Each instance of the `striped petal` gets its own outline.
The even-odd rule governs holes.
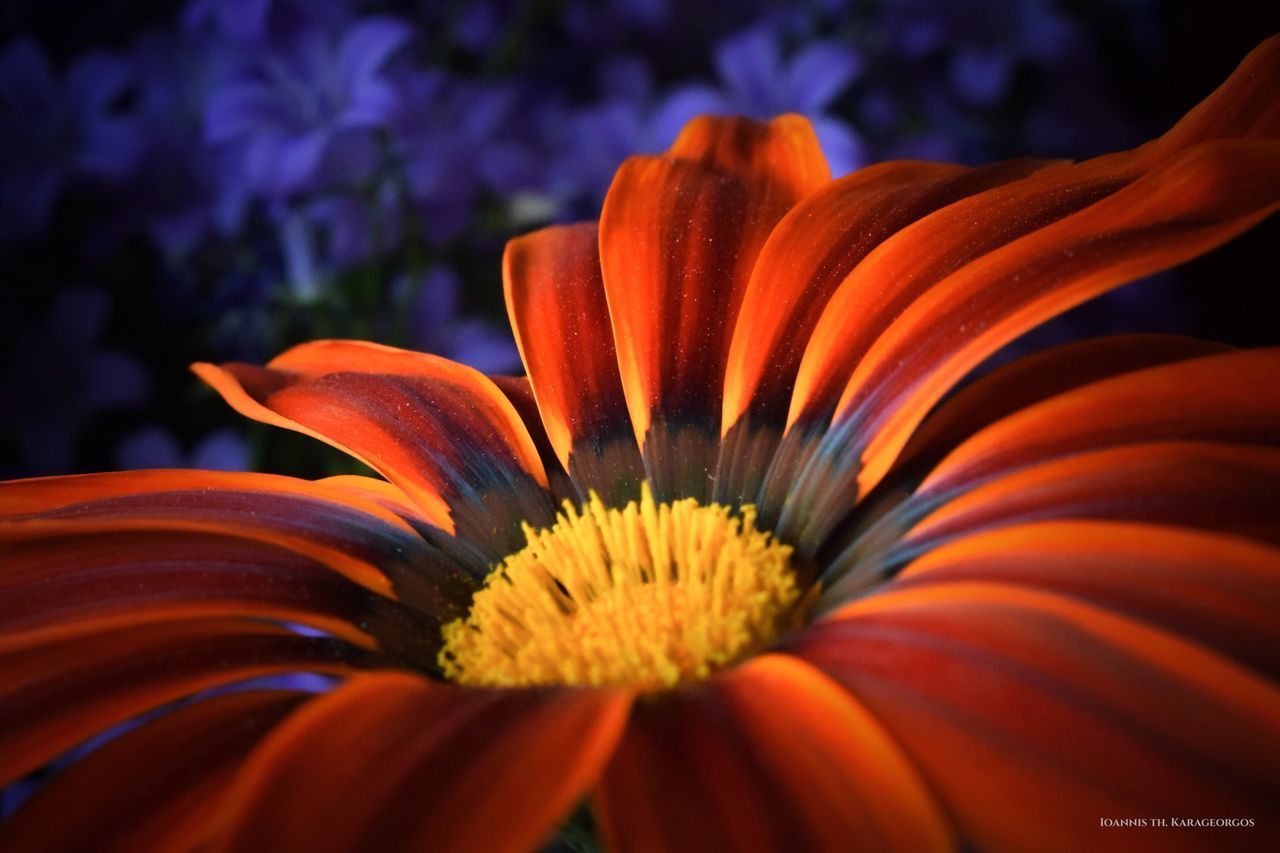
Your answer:
[[[76,637],[90,641],[93,635],[116,628],[188,618],[247,617],[300,623],[370,649],[379,649],[413,660],[431,660],[431,648],[422,639],[437,634],[444,620],[465,614],[465,595],[460,596],[462,604],[429,620],[393,601],[357,585],[314,560],[284,548],[227,535],[169,530],[77,535],[73,532],[8,545],[0,572],[0,653]]]
[[[52,641],[16,651],[0,653],[0,784],[5,784],[37,768],[87,738],[148,711],[203,690],[263,676],[303,671],[345,674],[377,660],[376,656],[335,640],[300,635],[251,620],[189,619],[181,621],[120,628],[95,634],[89,641],[82,637]]]
[[[398,553],[412,551],[415,540],[421,541],[409,523],[382,507],[346,493],[303,480],[266,474],[175,470],[155,470],[33,479],[0,483],[0,541],[9,542],[57,535],[69,530],[112,532],[171,529],[231,534],[288,548],[316,559],[367,588],[390,596],[394,583],[386,576],[404,562],[396,559]]]
[[[755,259],[774,225],[795,203],[830,179],[816,139],[807,122],[791,115],[763,124],[743,119],[700,119],[687,127],[666,157],[636,157],[625,162],[614,177],[600,219],[600,258],[624,393],[649,478],[660,501],[678,495],[707,497],[714,474],[725,368],[731,334]]]
[[[439,685],[408,674],[381,673],[358,677],[333,693],[312,702],[278,728],[256,749],[229,792],[210,847],[217,850],[373,850],[526,851],[546,840],[586,792],[610,754],[626,718],[629,699],[621,694],[581,690],[481,690]]]
[[[609,500],[625,500],[636,496],[644,472],[618,372],[618,363],[600,266],[597,227],[593,222],[547,228],[513,240],[507,245],[503,268],[507,309],[545,428],[557,457],[584,494],[593,489]]]
[[[1012,338],[1063,310],[1129,280],[1183,262],[1230,239],[1280,207],[1280,143],[1232,140],[1195,147],[1127,186],[1075,214],[1033,232],[959,268],[904,309],[867,350],[844,389],[833,425],[793,488],[781,527],[799,538],[805,550],[816,547],[838,519],[814,503],[837,494],[852,498],[869,491],[884,475],[930,408],[967,372]]]
[[[194,370],[240,412],[252,418],[317,437],[368,463],[411,496],[434,526],[468,539],[496,560],[522,545],[521,521],[544,525],[555,516],[547,491],[547,479],[531,437],[508,398],[482,373],[444,359],[361,342],[324,341],[295,347],[261,368],[243,364],[195,365]]]
[[[1000,420],[968,439],[945,458],[920,487],[925,494],[948,494],[1014,468],[1080,451],[1136,442],[1173,439],[1280,444],[1280,348],[1223,353],[1145,369],[1095,383],[1035,404]]]
[[[663,695],[637,705],[632,720],[604,776],[595,800],[607,848],[618,851],[711,850],[758,851],[790,850],[942,850],[952,848],[948,823],[909,761],[865,708],[829,679],[795,658],[767,654],[704,685]]]
[[[902,311],[946,276],[990,252],[1105,199],[1200,144],[1216,140],[1275,139],[1280,137],[1280,105],[1273,83],[1280,71],[1280,37],[1271,39],[1251,53],[1227,81],[1159,139],[1132,151],[1100,157],[1075,165],[1040,170],[1029,179],[994,188],[954,204],[895,235],[840,286],[822,315],[801,365],[788,424],[822,422],[831,416],[851,374],[876,340]]]
[[[845,276],[877,245],[910,223],[961,198],[1022,177],[1043,167],[1044,162],[1027,159],[972,169],[954,165],[907,161],[876,164],[844,177],[803,199],[776,225],[760,253],[749,280],[728,353],[721,428],[724,435],[715,493],[720,500],[751,502],[782,431],[801,355],[825,304]]]
[[[1109,379],[1165,364],[1172,364],[1231,351],[1224,345],[1193,338],[1155,334],[1137,334],[1107,337],[1069,343],[1027,356],[983,376],[942,403],[917,430],[895,464],[895,470],[911,469],[910,480],[921,480],[951,451],[993,423],[1015,415],[1021,419],[1027,409],[1046,410],[1036,403]],[[1113,409],[1093,408],[1093,417],[1132,417],[1134,405]],[[1183,434],[1179,428],[1177,438],[1198,438],[1207,436]],[[1197,389],[1200,383],[1188,376]],[[1040,426],[1049,426],[1048,421],[1040,420]],[[1076,425],[1092,428],[1077,420]]]
[[[1090,297],[1132,279],[1181,263],[1229,240],[1280,207],[1280,143],[1226,141],[1196,148],[1084,211],[992,253],[952,275],[916,303],[885,332],[854,373],[838,406],[846,419],[866,418],[865,430],[875,431],[862,455],[863,472],[858,476],[863,492],[878,479],[928,408],[972,367],[1021,332]],[[914,375],[922,379],[912,391],[902,390]],[[936,317],[948,316],[947,328],[939,330]],[[900,355],[907,360],[890,365]]]
[[[287,691],[249,691],[205,699],[165,715],[115,739],[63,771],[18,812],[0,825],[0,848],[11,850],[119,851],[192,849],[241,762],[259,739],[301,703],[309,694]]]
[[[940,542],[970,532],[1041,519],[1086,519],[1143,521],[1225,532],[1280,544],[1280,519],[1273,510],[1280,491],[1280,448],[1189,442],[1163,442],[1131,445],[1068,456],[1024,468],[992,480],[945,503],[912,529],[901,546],[904,555],[915,555]]]
[[[896,577],[894,587],[973,582],[995,583],[1036,589],[1074,598],[1136,618],[1229,656],[1274,678],[1280,677],[1280,625],[1274,615],[1280,611],[1280,548],[1240,538],[1187,529],[1118,522],[1046,521],[990,530],[949,542],[922,555]]]
[[[997,584],[955,583],[888,592],[850,605],[836,618],[812,628],[789,649],[847,686],[906,751],[957,824],[964,843],[976,849],[1050,850],[1131,849],[1138,830],[1142,842],[1176,849],[1182,845],[1269,848],[1280,842],[1276,810],[1280,789],[1274,770],[1280,760],[1280,689],[1211,652],[1139,623],[1064,597]],[[1102,826],[1100,818],[1207,817],[1253,819],[1257,826],[1194,829],[1150,827],[1123,832]]]
[[[574,500],[581,498],[579,490],[569,478],[556,454],[542,421],[530,380],[523,376],[490,375],[489,379],[499,388],[518,413],[534,443],[548,480],[548,489],[555,501],[560,503],[567,499]]]
[[[394,643],[396,653],[434,660],[428,649],[438,639],[420,626],[453,619],[464,609],[487,567],[482,559],[457,550],[456,543],[436,530],[439,547],[425,541],[411,523],[371,498],[372,480],[358,481],[367,494],[353,494],[348,481],[336,485],[261,474],[190,471],[136,471],[119,473],[25,480],[0,484],[0,546],[14,549],[15,562],[0,570],[0,583],[25,585],[31,606],[43,598],[51,609],[43,611],[49,629],[64,615],[68,624],[98,606],[103,617],[135,604],[162,609],[171,606],[201,607],[199,590],[206,590],[221,609],[253,600],[323,617],[359,612],[369,629],[383,631],[380,642]],[[112,595],[101,601],[56,601],[80,584]],[[400,600],[404,607],[377,603],[376,598]],[[146,587],[124,586],[124,577],[131,577]],[[325,568],[335,573],[333,579],[318,581]],[[369,593],[342,584],[343,577]],[[57,562],[64,558],[76,560],[75,567]],[[19,629],[0,623],[0,632]],[[26,614],[40,620],[39,610]],[[395,495],[379,489],[391,501]]]

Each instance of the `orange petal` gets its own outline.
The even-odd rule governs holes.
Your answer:
[[[534,442],[549,483],[548,488],[555,502],[560,503],[567,499],[576,500],[580,497],[578,489],[569,479],[554,451],[541,418],[530,380],[523,376],[489,375],[489,379],[499,388],[516,410]]]
[[[902,231],[869,257],[836,291],[814,331],[798,375],[788,423],[822,422],[831,415],[849,377],[876,339],[907,306],[945,276],[989,252],[1103,199],[1198,144],[1219,139],[1280,137],[1280,99],[1276,98],[1274,82],[1280,74],[1280,39],[1272,38],[1249,55],[1232,77],[1161,138],[1134,151],[1104,156],[1071,167],[1043,169],[1028,180],[1015,182],[968,198]]]
[[[523,544],[519,522],[550,523],[555,513],[546,492],[547,480],[536,449],[520,417],[504,394],[481,373],[444,359],[361,342],[322,341],[293,348],[263,367],[197,364],[193,369],[243,415],[320,438],[374,467],[413,498],[434,526],[470,539],[497,559]]]
[[[932,471],[919,490],[942,495],[1020,466],[1084,450],[1145,441],[1192,440],[1265,443],[1280,436],[1280,348],[1221,353],[1124,374],[1061,394],[1005,417],[963,442]]]
[[[1056,595],[993,584],[956,584],[922,586],[868,597],[806,632],[790,650],[834,677],[870,708],[912,760],[959,826],[960,835],[973,849],[1058,850],[1132,849],[1135,842],[1173,848],[1190,843],[1229,848],[1242,843],[1267,850],[1280,842],[1275,806],[1280,800],[1280,689],[1213,653],[1134,621]],[[1117,829],[1100,826],[1100,819],[1206,816],[1255,819],[1256,827],[1198,828],[1166,828]]]
[[[547,433],[558,459],[584,493],[592,489],[609,499],[636,495],[643,470],[618,372],[618,364],[600,266],[596,223],[549,227],[511,241],[506,248],[503,268],[507,309]]]
[[[660,500],[677,495],[706,496],[714,470],[726,360],[732,331],[754,261],[775,223],[807,192],[817,185],[825,165],[811,129],[795,116],[762,125],[740,119],[710,119],[695,123],[673,148],[670,157],[631,158],[620,168],[606,198],[600,222],[600,256],[624,394],[649,477]]]
[[[460,586],[469,590],[471,575],[481,576],[487,567],[481,559],[464,562],[425,542],[415,527],[381,503],[352,493],[348,486],[263,474],[202,471],[160,470],[46,478],[0,483],[0,544],[73,536],[88,537],[165,531],[228,536],[267,543],[312,558],[366,588],[388,597],[398,597],[416,605]],[[442,545],[451,544],[436,532]]]
[[[1276,495],[1280,494],[1280,448],[1189,442],[1163,442],[1129,445],[1063,457],[1027,467],[989,481],[945,503],[913,528],[902,545],[905,553],[915,555],[941,541],[978,530],[1043,519],[1090,519],[1141,521],[1225,532],[1280,543],[1280,520],[1274,509]]]
[[[1044,521],[985,531],[941,545],[913,562],[895,578],[895,587],[978,581],[1033,588],[1071,597],[1141,620],[1231,657],[1274,678],[1280,675],[1280,625],[1275,618],[1280,609],[1280,549],[1253,541],[1200,531],[1129,523],[1086,521]]]
[[[546,841],[593,782],[625,723],[630,699],[622,694],[581,690],[480,690],[441,685],[407,674],[380,673],[357,677],[335,692],[310,703],[269,735],[248,761],[228,795],[212,847],[222,850],[378,850],[527,851]]]
[[[811,124],[802,115],[784,114],[764,123],[743,117],[703,115],[688,122],[666,153],[668,157],[693,160],[715,169],[754,181],[766,181],[774,193],[797,200],[830,183],[831,174]]]
[[[618,851],[721,850],[748,851],[943,850],[953,848],[948,822],[915,771],[873,716],[835,683],[801,661],[782,655],[765,655],[704,685],[657,696],[636,706],[632,720],[603,779],[596,801],[607,848]]]
[[[1231,239],[1280,207],[1280,143],[1228,141],[1208,144],[1192,150],[1097,204],[990,254],[952,274],[909,308],[878,341],[855,371],[837,407],[845,418],[860,410],[868,421],[864,429],[874,432],[862,457],[861,489],[865,491],[878,480],[925,413],[965,373],[1009,340],[1064,310],[1119,284],[1184,262]],[[915,376],[920,383],[905,390]],[[937,317],[948,317],[940,329]]]
[[[1163,364],[1171,364],[1230,351],[1225,345],[1193,338],[1156,334],[1133,334],[1085,340],[1054,347],[1017,360],[978,379],[941,403],[914,434],[894,466],[924,473],[935,467],[947,454],[989,425],[1013,415],[1020,419],[1037,403],[1113,377],[1126,376],[1125,382],[1133,381],[1129,374]],[[1095,417],[1130,416],[1133,406],[1124,405],[1125,412],[1096,410]],[[1178,431],[1176,438],[1197,438],[1209,436],[1185,435]],[[1082,428],[1089,429],[1098,421],[1089,420]],[[1209,388],[1195,381],[1194,388]],[[1194,395],[1182,395],[1199,399],[1199,391]]]
[[[326,487],[331,487],[359,499],[372,502],[389,510],[407,521],[416,528],[433,526],[421,510],[404,491],[390,482],[372,477],[357,475],[335,475],[315,481]]]
[[[186,619],[180,622],[142,625],[102,632],[90,638],[74,637],[15,652],[0,653],[0,784],[5,784],[37,768],[83,740],[142,713],[206,689],[268,675],[307,671],[341,674],[376,660],[375,656],[334,640],[300,635],[253,620]]]
[[[1276,96],[1275,80],[1280,79],[1280,34],[1269,38],[1249,53],[1229,79],[1220,86],[1159,139],[1139,148],[1136,153],[1147,161],[1160,161],[1194,144],[1213,139],[1238,138],[1280,138],[1280,100]]]
[[[191,849],[242,759],[260,738],[308,696],[302,693],[281,691],[249,691],[209,698],[172,712],[106,744],[61,773],[0,827],[0,848],[11,850],[119,851]]]
[[[147,623],[211,617],[245,617],[301,623],[372,649],[379,648],[379,638],[403,637],[406,650],[422,646],[422,634],[466,613],[466,594],[455,609],[430,620],[355,584],[312,559],[277,546],[227,535],[188,531],[130,531],[92,535],[62,535],[7,544],[0,576],[0,652]],[[434,656],[424,650],[413,657],[432,661]]]
[[[839,283],[871,249],[909,223],[956,200],[1024,176],[1047,164],[1028,159],[971,169],[953,165],[906,161],[877,164],[844,177],[801,201],[778,224],[763,247],[751,275],[728,354],[721,428],[725,438],[716,485],[718,500],[753,501],[760,474],[767,464],[784,422],[796,372],[806,343],[826,302]]]
[[[829,512],[802,512],[822,495],[862,495],[880,481],[928,410],[965,374],[1002,345],[1038,323],[1112,287],[1181,262],[1225,242],[1280,207],[1280,143],[1231,140],[1204,144],[1187,152],[1099,202],[964,265],[928,290],[898,315],[859,362],[843,392],[833,424],[788,498],[795,508],[783,517],[782,529],[803,543],[820,542],[836,521]]]

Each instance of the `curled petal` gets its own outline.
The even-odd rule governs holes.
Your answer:
[[[493,557],[501,557],[521,544],[520,520],[548,524],[554,516],[546,475],[531,437],[510,401],[491,381],[476,371],[444,359],[360,342],[324,341],[295,347],[261,368],[241,364],[197,365],[193,368],[241,413],[255,419],[318,437],[372,466],[410,495],[433,525],[494,550]]]

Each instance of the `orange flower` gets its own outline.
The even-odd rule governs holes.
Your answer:
[[[0,485],[0,772],[13,781],[98,732],[166,707],[65,770],[0,830],[5,848],[526,850],[545,840],[585,800],[609,850],[1089,849],[1138,845],[1276,847],[1280,821],[1280,350],[1238,351],[1185,337],[1123,336],[1046,350],[949,393],[969,371],[1018,334],[1109,287],[1199,256],[1280,207],[1280,40],[1272,39],[1170,133],[1138,149],[1077,164],[1026,159],[976,169],[911,161],[880,164],[833,182],[805,120],[698,119],[664,156],[634,158],[620,167],[598,223],[551,228],[512,241],[504,259],[506,297],[529,379],[490,378],[439,358],[350,341],[296,347],[263,367],[197,365],[198,374],[248,417],[318,437],[385,475],[306,481],[263,474],[157,471],[19,481]],[[338,686],[320,697],[287,688],[213,689],[298,670],[333,674]]]

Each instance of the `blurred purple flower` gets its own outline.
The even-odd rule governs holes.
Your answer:
[[[110,297],[101,289],[78,286],[59,291],[43,320],[17,325],[11,340],[12,352],[0,377],[0,397],[14,416],[3,419],[0,430],[8,431],[18,450],[18,471],[12,473],[27,475],[65,473],[73,467],[76,441],[87,421],[99,411],[124,408],[143,402],[148,393],[148,375],[136,358],[117,349],[97,348],[110,311]]]
[[[249,449],[243,438],[233,430],[226,428],[212,431],[199,440],[187,453],[171,432],[161,426],[149,425],[133,431],[118,444],[116,450],[116,464],[121,469],[174,468],[189,468],[209,470],[240,471],[249,470],[252,461]]]
[[[128,175],[137,164],[142,146],[142,133],[135,120],[118,109],[117,101],[125,94],[132,81],[132,70],[123,59],[94,51],[77,58],[60,81],[40,45],[28,39],[18,39],[0,50],[0,195],[0,246],[42,232],[60,192],[71,177],[83,176],[113,181]]]
[[[369,192],[358,194],[336,194],[319,198],[307,205],[304,215],[318,234],[323,247],[319,251],[326,259],[341,267],[350,267],[366,262],[392,249],[399,239],[402,226],[399,192],[391,181],[382,181]]]
[[[388,63],[413,37],[411,26],[389,16],[361,20],[339,37],[318,29],[302,29],[276,47],[262,51],[241,73],[211,93],[205,115],[206,139],[212,144],[231,147],[239,152],[243,180],[253,193],[272,199],[284,199],[305,192],[369,181],[379,164],[379,144],[375,133],[399,107],[396,91],[383,74]]]
[[[198,31],[210,27],[219,33],[235,40],[248,43],[259,43],[286,37],[301,28],[316,27],[330,31],[336,31],[348,24],[353,16],[349,0],[193,0],[187,6],[183,16],[184,28],[190,31]]]
[[[233,74],[240,61],[240,52],[225,41],[154,31],[139,38],[132,55],[139,79],[137,116],[146,133],[145,169],[139,169],[129,184],[129,204],[124,208],[138,228],[148,234],[170,259],[180,260],[209,236],[227,237],[237,232],[244,222],[248,199],[243,184],[235,179],[234,162],[228,151],[211,149],[203,144],[203,109],[209,93]]]
[[[569,132],[556,141],[562,152],[548,182],[555,193],[570,198],[583,195],[598,203],[619,163],[631,154],[657,152],[669,146],[686,122],[700,114],[738,114],[767,119],[789,111],[804,114],[812,121],[834,174],[841,175],[863,164],[862,142],[847,124],[826,111],[859,76],[862,64],[859,54],[847,46],[831,40],[815,40],[804,45],[788,58],[784,58],[780,33],[762,23],[721,40],[713,57],[719,85],[697,82],[681,84],[662,94],[657,92],[649,65],[638,57],[618,57],[604,64],[600,74],[598,103],[572,113]]]
[[[506,329],[479,317],[459,317],[461,282],[451,269],[437,266],[423,275],[402,277],[394,286],[411,296],[410,319],[410,346],[422,350],[438,353],[487,373],[506,373],[520,370],[520,359],[514,341]]]
[[[537,158],[515,135],[517,94],[514,88],[461,79],[433,69],[405,74],[397,80],[399,109],[390,123],[396,154],[402,164],[410,196],[423,213],[426,235],[432,242],[441,242],[457,234],[471,219],[476,201],[485,190],[508,196],[535,182]]]

